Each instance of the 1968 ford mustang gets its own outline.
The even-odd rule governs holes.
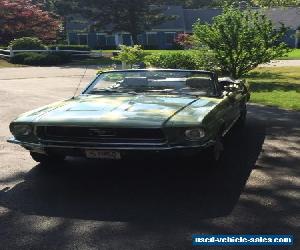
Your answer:
[[[196,154],[205,151],[205,155],[214,162],[219,162],[224,148],[223,138],[226,134],[235,124],[242,125],[246,117],[246,104],[250,96],[243,82],[229,79],[219,79],[215,73],[206,71],[174,70],[156,70],[133,70],[109,71],[99,74],[84,90],[79,96],[70,99],[45,106],[21,115],[10,124],[10,130],[13,135],[9,142],[19,144],[29,151],[33,159],[38,162],[44,162],[62,161],[67,156],[83,156],[88,158],[107,159],[121,159],[131,155],[142,155],[139,153],[163,153],[175,156],[179,153],[186,154]]]

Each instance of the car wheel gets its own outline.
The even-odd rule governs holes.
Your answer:
[[[65,160],[65,156],[63,155],[57,155],[49,154],[49,155],[37,153],[35,152],[30,152],[30,154],[33,160],[42,164],[46,164],[57,163],[63,162]]]
[[[224,153],[224,141],[222,135],[223,134],[221,134],[217,136],[215,144],[209,150],[207,156],[208,161],[209,165],[215,167],[219,167],[220,163]]]
[[[241,107],[240,116],[238,120],[237,119],[236,126],[237,128],[241,128],[244,127],[245,123],[246,123],[247,109],[246,104],[245,104]]]

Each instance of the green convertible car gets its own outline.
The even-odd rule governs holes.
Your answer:
[[[218,162],[221,158],[224,147],[222,140],[225,135],[235,124],[242,125],[246,117],[246,103],[249,99],[250,95],[243,82],[229,79],[218,79],[216,73],[205,71],[148,69],[146,70],[133,70],[109,71],[99,74],[83,91],[80,95],[70,99],[45,106],[21,115],[10,124],[10,130],[13,136],[8,142],[18,144],[29,150],[33,159],[38,162],[44,162],[62,161],[67,156],[80,156],[97,159],[123,159],[131,156],[138,157],[141,153],[154,154],[167,154],[172,156],[197,154],[204,151],[204,155],[214,162]]]

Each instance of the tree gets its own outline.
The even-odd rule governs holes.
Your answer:
[[[81,14],[87,17],[94,22],[94,27],[100,28],[104,28],[109,25],[109,31],[118,31],[129,32],[132,36],[134,44],[137,44],[137,36],[146,30],[150,30],[154,26],[170,18],[163,15],[163,8],[159,6],[162,2],[162,0],[129,0],[77,0],[79,4],[81,10]]]
[[[252,2],[256,5],[263,7],[276,7],[281,6],[285,7],[290,6],[300,6],[300,0],[253,0]]]
[[[69,15],[80,13],[81,9],[78,6],[78,1],[76,0],[32,0],[33,3],[40,6],[42,9],[49,12],[54,16],[61,19],[62,23],[62,26],[59,35],[59,39],[66,40],[67,36],[67,25],[69,17]]]
[[[229,74],[235,78],[239,78],[262,63],[267,63],[274,59],[284,55],[288,50],[288,49],[285,43],[281,42],[287,30],[284,26],[276,30],[273,26],[272,22],[262,13],[250,9],[243,11],[239,9],[226,6],[223,14],[214,18],[212,24],[203,24],[199,21],[194,26],[194,32],[198,45],[206,46],[214,52],[220,68],[223,74]]]
[[[181,5],[185,7],[186,8],[193,8],[212,7],[221,7],[225,5],[226,4],[237,4],[237,5],[242,1],[240,0],[164,0],[165,4],[176,5]],[[243,2],[248,2],[246,3],[251,4],[251,1],[253,0],[247,0]]]
[[[207,6],[211,6],[215,5],[216,0],[165,0],[164,3],[164,4],[171,5],[180,5],[185,7],[186,8],[198,8]]]
[[[0,37],[0,44],[6,44],[13,39],[28,36],[34,36],[39,38],[45,42],[49,42],[55,40],[58,32],[60,28],[60,21],[54,18],[51,14],[46,11],[41,10],[39,6],[32,4],[32,2],[28,0],[0,0],[0,18],[1,22]]]
[[[272,7],[287,6],[300,6],[300,0],[243,0],[245,1],[237,0],[165,0],[166,5],[167,4],[176,5],[181,5],[187,8],[191,8],[212,7],[221,7],[225,5],[226,4],[232,4],[239,5],[240,2],[246,2],[250,6]]]
[[[181,46],[185,49],[189,49],[193,47],[193,36],[191,34],[183,33],[179,33],[176,37],[174,41],[177,44]]]
[[[213,0],[211,5],[220,6],[224,6],[224,4],[233,4],[237,5],[241,2],[245,2],[246,3],[250,6],[270,7],[279,7],[296,6],[300,6],[300,0],[243,0],[245,1],[237,0]]]

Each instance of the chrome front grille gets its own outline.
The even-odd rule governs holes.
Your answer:
[[[36,126],[36,134],[39,139],[47,141],[55,141],[78,142],[117,143],[154,143],[154,144],[167,142],[162,129],[152,128],[104,128],[92,127],[58,126]]]

